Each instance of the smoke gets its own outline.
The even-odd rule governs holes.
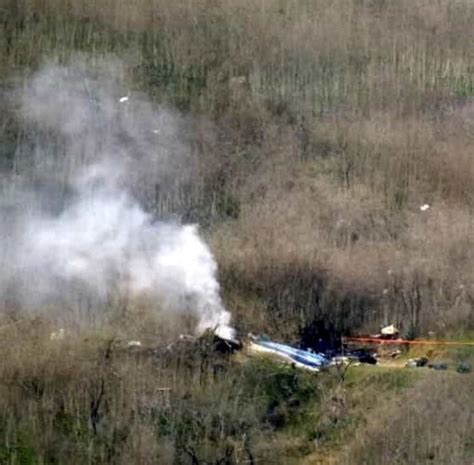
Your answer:
[[[140,95],[125,96],[119,92],[119,86],[109,77],[119,73],[118,65],[109,63],[93,73],[83,63],[68,67],[48,66],[39,71],[21,91],[18,118],[22,120],[26,134],[18,144],[15,155],[15,169],[2,175],[2,216],[0,222],[2,273],[0,279],[0,291],[4,301],[14,301],[23,308],[30,310],[75,299],[93,304],[97,312],[113,291],[135,296],[143,295],[159,303],[159,308],[169,318],[188,313],[197,320],[197,334],[211,327],[224,337],[231,338],[230,315],[223,307],[216,278],[216,263],[209,249],[199,236],[197,225],[182,225],[175,221],[158,220],[152,212],[158,193],[178,188],[193,176],[193,162],[186,139],[188,123],[168,109],[155,108]]]

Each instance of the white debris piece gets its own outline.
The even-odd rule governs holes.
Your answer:
[[[132,340],[128,341],[128,346],[131,347],[140,347],[142,345],[140,341],[136,340]]]
[[[357,359],[353,357],[341,356],[336,356],[331,358],[331,360],[329,364],[330,366],[334,366],[339,367],[351,365],[354,366],[358,366],[361,364]]]
[[[399,334],[399,330],[392,324],[392,325],[382,328],[381,331],[382,335],[387,336],[395,336]]]
[[[57,331],[53,331],[50,335],[50,339],[51,341],[55,341],[64,340],[65,336],[65,329],[61,328]]]
[[[160,131],[157,129],[155,129],[151,131],[155,134],[159,134]]]
[[[235,338],[235,330],[231,327],[228,325],[218,325],[214,330],[215,335],[221,338],[222,339],[233,342],[237,342]]]
[[[121,97],[119,100],[120,103],[124,103],[128,101],[129,99],[129,97],[127,96],[123,96],[125,97]]]
[[[424,212],[425,211],[427,211],[430,207],[430,205],[428,204],[424,204],[420,206],[420,210]]]

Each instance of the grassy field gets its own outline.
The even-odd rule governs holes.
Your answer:
[[[473,69],[472,26],[474,11],[471,1],[409,1],[389,2],[356,0],[320,1],[166,1],[162,0],[108,1],[3,1],[0,12],[3,26],[0,73],[4,87],[4,106],[9,110],[9,90],[46,62],[66,64],[82,59],[93,69],[106,58],[120,61],[115,78],[126,92],[143,92],[158,104],[166,104],[194,118],[188,135],[196,162],[194,177],[177,182],[173,190],[155,190],[148,206],[157,215],[176,213],[185,221],[196,221],[206,228],[218,260],[226,298],[241,325],[276,332],[285,325],[290,335],[318,318],[330,319],[341,328],[396,322],[408,333],[433,331],[452,334],[472,327],[473,196],[474,164],[472,160],[473,110]],[[12,109],[2,114],[2,156],[6,165],[11,165],[22,128]],[[419,207],[426,203],[432,208],[423,213]]]
[[[474,327],[474,2],[468,0],[89,0],[0,0],[0,196],[8,190],[4,181],[22,173],[22,150],[30,143],[35,131],[18,111],[16,97],[44,64],[72,65],[83,62],[92,73],[108,73],[121,93],[170,110],[183,124],[183,140],[189,165],[171,182],[135,186],[134,191],[151,215],[198,223],[216,257],[224,301],[240,332],[264,333],[283,341],[296,342],[319,326],[338,332],[376,332],[380,325],[395,323],[406,337],[472,338]],[[9,301],[0,302],[5,329],[0,329],[0,464],[165,463],[187,464],[288,463],[341,464],[468,464],[473,453],[472,374],[353,369],[343,383],[335,373],[314,376],[260,361],[241,364],[234,359],[215,355],[204,340],[199,348],[183,346],[178,356],[170,357],[159,343],[151,344],[158,353],[127,348],[128,338],[153,340],[156,321],[146,313],[138,328],[119,318],[111,325],[68,335],[65,341],[50,341],[50,332],[57,329],[49,320],[12,317]],[[472,359],[472,355],[461,353],[448,358]],[[115,303],[111,311],[124,312],[123,305]]]

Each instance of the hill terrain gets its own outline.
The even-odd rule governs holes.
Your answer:
[[[207,336],[188,344],[177,336],[192,331],[195,317],[169,318],[163,304],[138,293],[124,296],[120,286],[110,287],[100,305],[78,292],[75,281],[52,289],[68,297],[57,304],[26,298],[9,282],[10,244],[17,240],[13,225],[34,206],[57,216],[73,198],[78,168],[91,162],[103,146],[115,153],[134,152],[124,175],[112,181],[131,194],[123,203],[131,212],[141,211],[143,223],[196,224],[215,258],[222,300],[239,335],[264,334],[281,342],[310,346],[323,334],[373,334],[385,325],[395,324],[406,338],[472,340],[474,326],[474,6],[471,0],[257,0],[0,0],[0,235],[2,240],[0,370],[0,464],[126,463],[227,464],[247,463],[366,464],[469,464],[473,453],[473,375],[456,373],[452,368],[458,361],[473,362],[471,349],[415,349],[402,357],[427,355],[450,362],[448,372],[352,366],[342,379],[339,370],[314,375],[262,359],[243,360],[216,352]],[[106,118],[93,131],[95,113],[74,112],[84,100]],[[47,98],[32,85],[39,76],[59,76],[49,81]],[[98,270],[109,252],[98,244],[93,262]],[[27,275],[29,290],[40,287],[42,271]],[[156,152],[164,163],[148,164],[149,155]],[[87,131],[74,132],[85,118]],[[25,96],[42,105],[25,106]]]

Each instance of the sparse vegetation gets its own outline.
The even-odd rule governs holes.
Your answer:
[[[154,102],[180,112],[189,122],[181,135],[190,148],[192,174],[145,192],[139,184],[135,193],[156,217],[178,216],[185,222],[199,222],[217,258],[224,299],[240,331],[263,332],[287,341],[296,341],[313,322],[324,321],[337,332],[374,331],[382,324],[394,323],[410,338],[433,332],[439,337],[468,338],[474,332],[474,36],[474,3],[470,0],[257,0],[0,0],[0,177],[14,176],[20,169],[18,148],[29,136],[28,123],[19,116],[12,96],[43,62],[66,64],[80,57],[94,70],[106,59],[119,61],[118,85],[131,95],[145,93]],[[246,364],[196,351],[190,361],[185,353],[170,360],[167,356],[120,349],[116,338],[142,336],[149,341],[159,333],[144,308],[142,326],[133,329],[120,310],[112,321],[92,335],[78,334],[57,345],[48,339],[51,329],[45,321],[10,325],[2,333],[0,347],[0,464],[87,463],[174,463],[178,464],[297,463],[307,454],[309,463],[411,464],[436,463],[467,464],[473,454],[472,375],[392,373],[387,369],[376,375],[353,370],[342,386],[329,373],[318,377],[258,361]],[[1,302],[5,314],[15,314],[10,302]],[[367,415],[376,396],[377,415]],[[472,358],[472,353],[459,353],[452,358]]]

